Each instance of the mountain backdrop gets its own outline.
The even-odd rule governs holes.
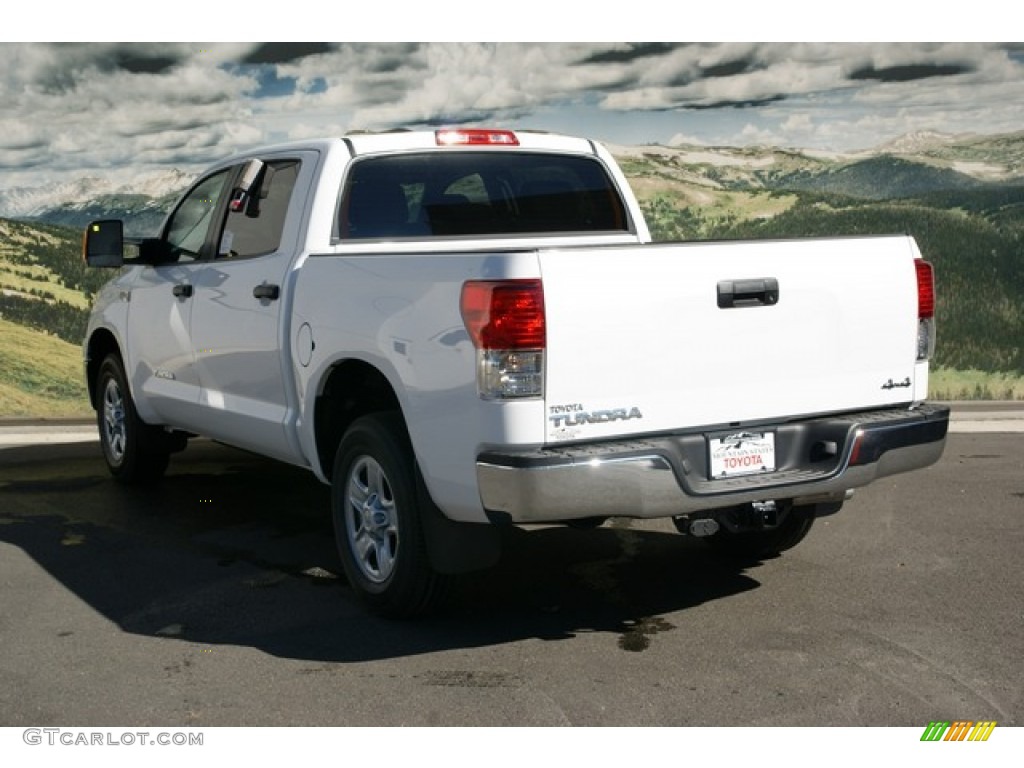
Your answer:
[[[865,153],[835,154],[768,147],[647,146],[612,147],[640,201],[656,240],[682,240],[911,233],[937,271],[939,345],[936,366],[947,371],[981,371],[985,384],[956,384],[934,392],[941,396],[1024,397],[1024,132],[997,136],[954,136],[928,132],[908,135]],[[99,178],[76,179],[45,187],[0,189],[0,416],[72,414],[86,412],[79,349],[90,298],[110,273],[83,268],[80,255],[81,227],[95,218],[123,218],[129,235],[155,234],[166,212],[195,175],[178,169],[118,184]],[[940,369],[935,382],[949,381]],[[974,381],[961,376],[953,382]]]

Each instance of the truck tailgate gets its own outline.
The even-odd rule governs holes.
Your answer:
[[[916,247],[911,238],[902,236],[813,240],[663,244],[604,248],[543,250],[539,255],[547,312],[546,437],[549,442],[615,437],[691,428],[745,424],[910,402],[914,399],[917,326]]]

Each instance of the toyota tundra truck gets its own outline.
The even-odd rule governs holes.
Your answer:
[[[362,134],[254,149],[222,161],[197,178],[153,238],[128,239],[119,220],[96,221],[86,228],[82,250],[89,265],[118,270],[96,297],[84,342],[85,371],[106,465],[124,483],[152,483],[191,437],[201,436],[305,468],[330,487],[338,552],[349,584],[373,611],[398,617],[432,609],[455,576],[496,563],[502,525],[595,525],[610,517],[670,518],[680,533],[700,538],[727,556],[767,557],[798,544],[817,517],[838,512],[856,489],[882,477],[932,465],[943,452],[950,411],[925,401],[935,337],[933,271],[909,236],[654,244],[637,201],[609,151],[594,141],[545,133],[475,128]]]

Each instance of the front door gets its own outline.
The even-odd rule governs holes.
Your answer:
[[[131,290],[126,350],[126,373],[131,380],[133,391],[145,393],[140,399],[150,407],[156,416],[148,415],[149,419],[187,429],[199,424],[200,383],[190,333],[195,276],[209,250],[208,240],[223,207],[225,192],[232,173],[228,170],[222,170],[203,179],[187,194],[168,220],[158,264],[141,268]]]

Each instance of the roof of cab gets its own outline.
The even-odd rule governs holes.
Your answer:
[[[528,149],[593,154],[596,150],[589,140],[557,134],[532,131],[502,131],[494,132],[514,136],[515,143],[497,142],[476,142],[464,144],[445,144],[437,137],[444,131],[398,131],[383,133],[354,133],[343,137],[356,155],[416,150],[489,149],[501,150],[516,149]]]
[[[347,134],[341,137],[328,137],[307,139],[252,147],[235,153],[217,163],[215,167],[227,165],[245,158],[258,157],[269,154],[305,150],[321,151],[328,154],[345,144],[353,156],[427,150],[454,151],[469,149],[476,150],[501,151],[530,150],[594,155],[598,153],[597,147],[588,139],[538,131],[494,129],[486,129],[515,136],[515,144],[503,143],[493,144],[477,143],[445,145],[438,138],[438,134],[451,129],[436,130],[418,131],[359,132]]]

